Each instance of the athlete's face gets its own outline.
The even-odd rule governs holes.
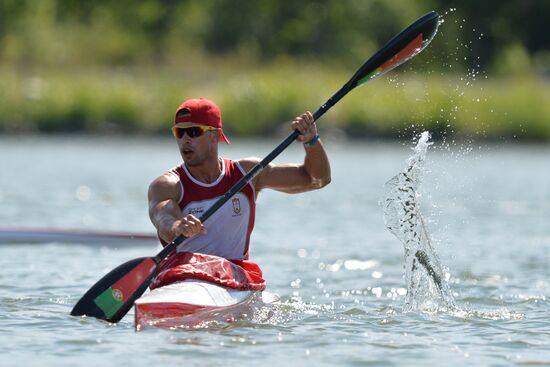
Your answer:
[[[217,153],[218,135],[217,131],[209,131],[205,130],[200,136],[195,136],[191,137],[190,135],[196,135],[186,133],[180,134],[176,138],[181,155],[183,160],[187,166],[198,166],[202,165],[210,159],[217,159]],[[195,124],[190,123],[186,124],[182,124],[182,127],[193,126],[198,126]]]

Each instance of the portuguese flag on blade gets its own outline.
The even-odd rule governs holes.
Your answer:
[[[143,283],[145,279],[149,276],[156,266],[155,262],[150,258],[143,261],[111,286],[101,293],[94,299],[94,303],[103,311],[108,319],[112,318],[130,298]]]

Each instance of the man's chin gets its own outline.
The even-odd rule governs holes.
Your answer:
[[[182,159],[186,166],[190,167],[199,166],[201,163],[200,159],[197,158],[192,155],[194,154],[182,154]]]

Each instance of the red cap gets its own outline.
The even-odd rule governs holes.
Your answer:
[[[230,145],[229,141],[222,131],[222,122],[220,109],[215,103],[210,100],[203,98],[199,98],[197,99],[190,99],[181,104],[176,111],[175,118],[175,125],[179,125],[181,123],[194,123],[202,125],[209,126],[220,129],[219,131],[219,141],[223,141]]]

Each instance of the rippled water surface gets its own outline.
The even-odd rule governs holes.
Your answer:
[[[403,246],[385,227],[380,205],[386,181],[405,168],[415,143],[334,142],[326,143],[333,164],[333,183],[321,191],[295,196],[263,191],[258,199],[257,222],[252,241],[251,257],[262,266],[269,290],[281,295],[281,303],[269,310],[260,309],[250,320],[193,330],[170,331],[151,329],[135,333],[131,313],[117,325],[68,316],[73,304],[101,276],[127,259],[153,255],[161,248],[156,244],[120,247],[71,244],[0,244],[0,350],[2,366],[38,366],[157,365],[215,366],[228,365],[425,365],[550,365],[550,269],[550,146],[519,146],[508,143],[487,146],[434,144],[427,152],[419,200],[434,249],[447,273],[448,285],[458,308],[403,312],[406,295]],[[0,143],[0,225],[153,232],[146,213],[146,189],[153,178],[180,161],[172,140],[64,137],[0,138]],[[279,141],[238,141],[220,150],[225,157],[265,156]],[[300,146],[286,150],[277,161],[301,161]]]

